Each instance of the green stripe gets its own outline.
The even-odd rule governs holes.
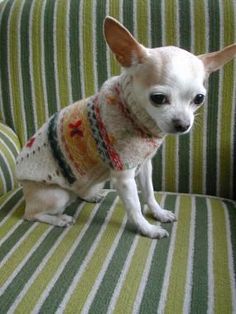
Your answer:
[[[25,233],[28,230],[32,227],[32,223],[31,223],[24,221],[23,221],[9,237],[0,247],[0,261],[2,261],[2,260],[9,251],[15,246],[18,241],[18,239],[22,237]],[[1,300],[0,302],[0,309],[1,307]]]
[[[224,209],[221,202],[213,199],[211,201],[212,213],[213,235],[213,261],[214,283],[215,311],[215,313],[232,313],[232,309],[231,288],[230,276],[228,266],[228,256],[227,237],[225,216]]]
[[[176,157],[177,141],[175,136],[168,136],[165,141],[165,164],[166,162],[164,177],[165,175],[165,179],[166,185],[165,183],[164,189],[170,191],[176,191],[176,175],[177,177],[176,168]],[[165,17],[164,15],[166,25],[165,44],[168,45],[176,45],[176,35],[177,37],[176,28],[176,0],[171,0],[165,3]]]
[[[94,63],[93,56],[95,52],[93,47],[91,47],[91,44],[93,44],[93,38],[94,18],[92,14],[93,10],[92,11],[93,5],[92,0],[88,0],[84,2],[83,11],[83,26],[82,24],[83,32],[82,34],[83,38],[83,54],[84,66],[83,70],[84,74],[85,96],[86,97],[94,94],[95,90],[94,71]],[[90,21],[90,23],[86,23],[86,21]]]
[[[179,164],[178,189],[179,192],[189,192],[190,166],[190,138],[189,134],[185,135],[179,137],[178,153],[179,157]],[[180,42],[180,46],[186,50],[191,51],[191,30],[190,1],[180,0],[179,3],[179,16],[180,24],[179,22]]]
[[[119,13],[119,9],[120,5],[118,1],[117,3],[117,0],[110,0],[109,13],[109,15],[119,20],[120,18]],[[119,74],[121,70],[119,65],[115,58],[111,52],[111,62],[110,60],[111,68],[111,75],[117,75]],[[108,50],[108,47],[107,48]]]
[[[30,12],[32,5],[32,0],[26,0],[23,7],[21,19],[19,32],[21,44],[21,52],[20,59],[22,70],[22,79],[23,97],[25,113],[25,118],[27,122],[26,138],[30,138],[35,132],[35,124],[33,108],[32,103],[31,78],[30,69],[30,60],[29,37],[29,20]],[[18,120],[21,120],[18,115]]]
[[[66,24],[67,14],[65,14],[65,10],[67,13],[68,1],[61,0],[57,0],[56,24],[57,33],[55,34],[56,38],[56,45],[57,63],[56,68],[57,66],[58,91],[60,102],[62,107],[69,105],[69,93],[68,88],[69,84],[68,80],[67,57],[67,52],[69,48],[67,42],[67,26]]]
[[[51,281],[69,252],[74,244],[86,222],[87,222],[88,216],[95,204],[84,204],[83,208],[79,214],[78,221],[75,226],[65,231],[68,233],[62,238],[64,239],[59,239],[59,242],[55,250],[51,255],[45,265],[36,277],[30,286],[29,289],[17,307],[16,312],[19,313],[31,313],[42,295],[48,287],[48,283]],[[70,206],[71,211],[75,211],[78,207],[78,203],[76,202]],[[31,300],[31,302],[28,301]]]
[[[11,12],[11,16],[9,28],[9,34],[15,34],[15,36],[9,36],[9,66],[10,76],[12,88],[12,101],[11,106],[14,108],[13,113],[15,125],[16,132],[22,140],[26,135],[26,129],[25,131],[26,126],[22,121],[22,115],[25,114],[20,102],[21,98],[21,88],[19,70],[19,54],[20,52],[18,42],[20,35],[21,34],[17,31],[20,25],[19,22],[20,12],[22,1],[15,1]]]
[[[106,46],[105,39],[104,41],[103,34],[103,22],[106,15],[106,4],[107,3],[99,1],[101,2],[97,2],[96,7],[96,51],[97,63],[97,67],[96,71],[98,75],[98,88],[100,88],[104,81],[108,78],[107,69]]]
[[[226,197],[230,197],[231,191],[232,177],[232,173],[231,160],[232,156],[229,152],[233,147],[231,137],[232,139],[232,132],[233,126],[231,122],[231,119],[233,111],[233,98],[234,88],[233,84],[234,80],[234,67],[232,62],[224,66],[224,70],[222,92],[222,103],[220,115],[221,119],[220,140],[220,144],[219,151],[220,149],[219,160],[220,171],[219,173],[220,191],[220,195]],[[224,12],[223,10],[224,18],[224,46],[234,43],[235,33],[235,21],[233,3],[229,0],[225,0],[224,3]]]
[[[151,5],[151,35],[152,47],[158,47],[162,46],[162,40],[163,42],[162,35],[162,26],[163,28],[161,16],[162,8],[162,1],[151,0],[150,7]]]
[[[45,66],[45,75],[47,95],[47,103],[48,107],[49,115],[50,116],[57,111],[57,103],[56,90],[54,64],[54,29],[53,31],[54,15],[55,1],[47,1],[45,6],[44,19],[44,44],[45,48],[44,52]]]
[[[216,160],[217,154],[217,132],[218,108],[217,104],[218,102],[219,80],[219,72],[212,74],[212,75],[209,81],[209,88],[207,114],[207,125],[210,125],[211,127],[207,129],[207,148],[206,146],[207,154],[206,177],[206,193],[212,195],[216,195],[217,168]],[[208,0],[209,11],[209,47],[210,51],[215,51],[220,49],[220,40],[219,36],[220,32],[219,0]]]
[[[233,263],[234,273],[236,270],[236,254],[232,252],[235,252],[236,244],[236,203],[235,203],[228,201],[224,201],[225,206],[226,205],[229,215],[230,231],[232,247],[231,247],[233,259]],[[235,281],[236,279],[236,275],[234,275],[235,277]]]
[[[55,311],[63,298],[72,281],[88,251],[95,239],[106,217],[107,212],[113,202],[114,203],[115,193],[110,192],[100,206],[93,220],[88,229],[75,250],[70,259],[65,266],[63,272],[58,279],[55,284],[41,308],[39,312],[46,313],[51,313]]]
[[[157,311],[158,306],[163,285],[163,283],[168,254],[173,224],[166,224],[163,226],[169,233],[170,237],[157,242],[154,253],[153,254],[151,266],[146,286],[144,292],[139,312],[144,314],[149,313],[153,313]],[[165,207],[169,210],[174,211],[176,200],[176,195],[167,195],[165,202]]]
[[[133,1],[128,0],[124,0],[123,3],[122,10],[123,8],[123,25],[132,33],[130,34],[134,34],[133,12],[134,12],[133,5],[134,7]]]
[[[4,155],[4,158],[6,154],[6,150],[5,152],[2,156],[2,153],[0,153],[0,161],[1,169],[3,172],[4,176],[3,180],[4,179],[5,184],[4,183],[3,186],[5,185],[5,188],[2,192],[1,190],[0,193],[4,193],[11,190],[13,186],[13,184],[11,176],[12,172],[11,173],[11,168],[7,162],[9,160],[5,161],[3,157]],[[3,147],[0,148],[3,149]]]
[[[148,45],[148,22],[147,24],[148,18],[148,13],[147,9],[148,9],[147,5],[148,4],[143,1],[137,1],[137,11],[136,9],[137,15],[137,22],[138,20],[137,27],[137,38],[140,43],[147,47]]]
[[[138,243],[133,256],[132,261],[130,265],[119,295],[115,308],[113,312],[118,314],[123,313],[132,313],[132,311],[139,286],[141,282],[143,272],[148,254],[152,241],[153,240],[143,237],[139,237]],[[127,290],[129,292],[127,295]]]
[[[8,148],[16,158],[17,154],[18,156],[19,150],[19,144],[18,140],[16,136],[13,132],[10,132],[6,133],[5,128],[3,130],[1,125],[0,123],[0,140],[1,140],[5,143]]]
[[[8,193],[5,193],[0,199],[0,221],[1,221],[6,217],[9,212],[17,203],[23,196],[22,189],[19,188],[15,190]],[[0,232],[0,240],[1,238],[1,230]]]
[[[37,119],[37,123],[36,128],[40,127],[45,121],[46,117],[46,110],[45,106],[46,102],[43,91],[43,80],[42,69],[43,65],[42,60],[43,56],[42,43],[42,29],[41,22],[43,15],[43,1],[34,1],[34,5],[32,15],[32,38],[30,38],[30,43],[32,50],[32,64],[30,65],[32,68],[34,85],[35,103],[34,103],[36,114]]]
[[[193,257],[193,263],[192,286],[191,313],[207,313],[208,301],[208,217],[206,199],[202,197],[196,197],[195,200],[196,211],[195,230],[194,248]],[[198,301],[201,300],[201,302]]]
[[[0,307],[2,312],[7,312],[10,307],[21,291],[27,282],[33,274],[43,259],[50,250],[57,240],[60,235],[64,232],[64,228],[53,228],[52,230],[46,237],[39,246],[37,250],[33,252],[33,253],[24,266],[14,279],[9,285],[0,298]],[[33,223],[25,222],[20,226],[22,226],[21,231],[20,229],[16,235],[18,238],[22,236],[32,224]]]
[[[19,265],[27,255],[27,254],[33,250],[39,239],[46,231],[49,227],[49,225],[43,224],[39,224],[36,228],[32,229],[27,237],[14,251],[12,255],[8,258],[7,263],[3,265],[4,266],[0,268],[0,285],[2,286],[7,280],[14,272]]]
[[[80,6],[80,0],[71,0],[70,5],[70,19],[69,17],[70,25],[70,33],[69,31],[70,39],[70,51],[71,69],[70,67],[71,74],[71,78],[72,98],[74,102],[82,98],[81,86],[80,63],[80,56],[81,50],[79,46],[79,37],[82,36],[82,33],[80,25],[81,25],[79,18],[79,14],[78,14]]]
[[[135,234],[134,230],[131,232],[127,230],[129,225],[127,223],[125,229],[121,237],[118,245],[115,251],[111,261],[104,276],[101,284],[97,292],[92,304],[90,308],[90,313],[96,313],[96,309],[100,309],[100,313],[106,313],[114,290],[118,281],[121,272],[123,268],[129,251],[134,240]]]
[[[203,193],[203,182],[204,170],[203,159],[204,157],[202,152],[206,149],[203,144],[203,139],[206,134],[203,134],[204,130],[203,126],[204,124],[204,109],[202,106],[197,112],[198,115],[195,119],[195,124],[192,131],[193,143],[191,148],[192,154],[192,161],[191,159],[192,167],[192,178],[191,184],[193,193]],[[194,19],[194,54],[198,55],[206,52],[206,47],[205,43],[206,31],[205,10],[204,6],[205,2],[204,0],[199,0],[198,2],[194,1],[193,5]]]
[[[159,47],[163,45],[162,40],[163,42],[162,33],[162,29],[163,25],[162,24],[161,14],[162,10],[162,1],[151,0],[150,6],[151,8],[151,46],[154,47]],[[158,191],[162,189],[162,184],[163,168],[162,164],[163,160],[163,152],[162,145],[158,150],[153,160],[153,178],[154,190]]]
[[[3,106],[5,121],[8,125],[15,129],[14,122],[13,124],[13,119],[10,108],[11,108],[10,101],[10,88],[9,83],[8,62],[7,62],[9,55],[9,51],[8,46],[9,36],[8,27],[9,13],[14,2],[14,0],[9,0],[11,1],[8,1],[3,12],[1,12],[2,15],[0,29],[0,64],[1,86],[1,95],[3,102]]]
[[[65,311],[65,313],[72,313],[75,306],[79,314],[81,312],[87,299],[89,294],[92,290],[96,280],[103,266],[105,257],[108,255],[111,248],[114,244],[115,239],[118,233],[120,227],[124,218],[124,210],[120,201],[115,207],[114,211],[111,218],[101,239],[91,259],[87,265],[67,304]],[[117,224],[114,231],[114,223]],[[78,299],[81,300],[78,305]]]
[[[191,199],[187,196],[180,196],[179,212],[178,219],[178,224],[176,234],[175,246],[172,263],[170,278],[165,309],[165,313],[182,313],[183,309],[185,293],[186,280],[188,261],[189,244],[190,230],[190,224],[192,212],[192,203]],[[171,297],[175,294],[175,298]],[[178,291],[178,293],[175,292]]]

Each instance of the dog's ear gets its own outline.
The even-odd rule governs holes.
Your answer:
[[[205,54],[198,56],[202,61],[205,67],[206,72],[210,74],[211,73],[219,69],[225,64],[231,60],[236,56],[236,43],[232,45],[226,47],[222,50],[210,53]]]
[[[107,43],[112,51],[115,55],[119,63],[124,67],[129,67],[133,64],[138,63],[142,63],[143,58],[145,55],[145,48],[141,44],[140,45],[132,35],[125,27],[112,17],[106,16],[104,23],[104,35]]]

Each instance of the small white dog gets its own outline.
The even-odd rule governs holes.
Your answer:
[[[143,235],[153,238],[161,238],[169,235],[167,231],[160,227],[149,223],[143,216],[139,200],[136,178],[146,204],[155,218],[162,222],[171,222],[176,220],[175,214],[160,207],[154,196],[152,181],[152,167],[151,160],[167,134],[181,134],[186,133],[191,129],[194,119],[194,113],[204,102],[206,95],[206,81],[210,73],[218,69],[235,56],[236,52],[236,44],[230,46],[221,51],[197,56],[176,47],[166,47],[151,49],[146,48],[135,40],[133,36],[118,21],[108,16],[104,23],[104,32],[106,41],[124,70],[121,75],[107,80],[97,94],[86,99],[77,102],[54,114],[27,143],[17,159],[17,176],[22,185],[26,201],[25,218],[29,220],[35,220],[59,226],[67,226],[74,222],[73,218],[62,213],[70,201],[77,196],[88,201],[98,201],[101,197],[101,191],[106,181],[111,180],[124,204],[129,219]]]

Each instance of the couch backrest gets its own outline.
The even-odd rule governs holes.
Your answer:
[[[13,128],[19,136],[23,144],[49,116],[59,109],[82,97],[93,94],[107,78],[120,72],[119,67],[109,53],[103,38],[103,19],[108,14],[117,18],[146,46],[176,45],[198,54],[216,50],[235,41],[236,25],[235,1],[203,0],[194,1],[182,0],[153,0],[139,1],[125,0],[121,1],[107,0],[6,0],[1,4],[0,27],[0,119]],[[236,174],[235,157],[236,152],[235,111],[235,89],[236,79],[234,63],[232,62],[219,72],[212,75],[209,84],[208,104],[199,110],[195,125],[190,134],[178,137],[169,136],[154,160],[154,181],[155,189],[173,191],[203,193],[232,197],[236,188],[235,181]]]

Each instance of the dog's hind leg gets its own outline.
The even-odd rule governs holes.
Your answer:
[[[33,221],[39,221],[45,223],[51,224],[56,226],[65,227],[70,225],[74,223],[74,218],[70,216],[62,213],[70,202],[73,199],[71,193],[55,185],[45,185],[40,183],[25,181],[21,182],[26,202],[26,205],[24,217],[26,220]]]

